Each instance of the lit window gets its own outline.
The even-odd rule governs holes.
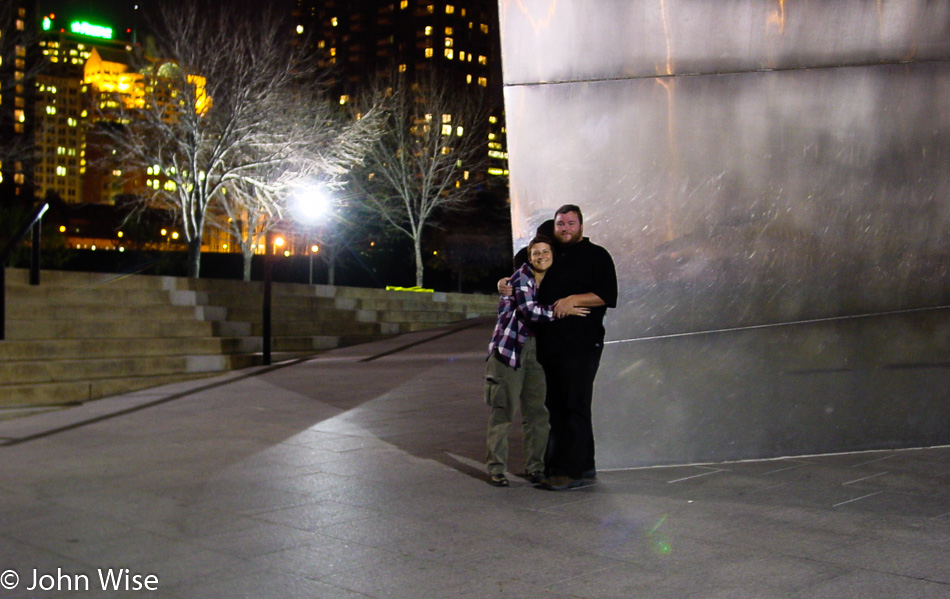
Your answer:
[[[408,6],[408,0],[401,0],[400,7],[400,9],[406,9]]]
[[[407,65],[405,64],[400,64],[398,67],[398,71],[401,72],[406,72],[407,70]]]
[[[453,35],[453,28],[451,27],[445,27],[445,35],[449,36]]]
[[[448,48],[452,48],[453,46],[453,38],[448,37],[446,38],[445,39],[445,47]]]
[[[460,126],[456,128],[456,135],[460,137],[463,136],[464,132],[464,128],[461,126]]]
[[[59,176],[66,176],[67,172],[66,168],[62,166],[57,166],[56,169],[56,174]]]
[[[468,74],[466,77],[466,81],[469,85],[472,82],[473,78],[471,74]]]
[[[452,134],[452,126],[450,125],[443,125],[441,131],[442,135],[448,136]]]
[[[333,27],[337,27],[338,25],[338,21],[337,17],[332,17],[331,20],[331,24]]]
[[[448,14],[454,14],[455,10],[454,6],[452,5],[446,5],[445,9],[445,13]]]
[[[483,55],[479,55],[478,60],[479,64],[483,65],[487,65],[488,61],[487,57]]]
[[[349,99],[349,95],[341,95],[339,101],[340,105],[344,105],[348,103]]]
[[[424,32],[426,36],[430,36],[432,35],[433,27],[431,26],[426,26]]]
[[[452,115],[450,114],[443,114],[442,117],[442,123],[451,123],[452,119]]]
[[[304,27],[301,25],[297,25],[296,30],[297,34],[303,34],[304,31]]]
[[[481,32],[486,34],[489,33],[489,26],[486,24],[481,24],[480,26]]]
[[[433,56],[433,49],[431,48],[426,48],[425,51],[425,57],[428,58],[432,58]]]
[[[444,52],[445,57],[450,60],[452,60],[454,56],[454,50],[450,48],[446,48]]]

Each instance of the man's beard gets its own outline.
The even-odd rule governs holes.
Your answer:
[[[577,243],[582,240],[583,236],[582,230],[577,233],[578,234],[573,234],[566,240],[559,236],[558,239],[560,245],[566,247]]]

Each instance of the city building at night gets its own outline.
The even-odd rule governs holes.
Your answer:
[[[52,192],[68,203],[112,203],[114,194],[122,192],[119,188],[102,188],[97,176],[97,185],[90,185],[85,176],[88,168],[88,138],[94,120],[90,113],[90,99],[88,95],[87,73],[91,68],[98,81],[108,78],[123,79],[118,85],[127,86],[133,47],[131,43],[114,39],[111,28],[87,23],[57,24],[52,14],[42,18],[39,47],[44,67],[36,80],[36,101],[37,123],[34,148],[36,195],[41,198]]]
[[[0,5],[0,198],[4,201],[12,197],[32,195],[32,162],[29,149],[33,142],[34,122],[34,89],[31,77],[36,68],[33,23],[35,19],[35,2],[21,1],[8,1]]]
[[[334,98],[345,105],[372,85],[400,74],[412,81],[418,81],[434,70],[447,77],[458,94],[485,94],[491,107],[491,116],[482,133],[487,132],[486,150],[491,162],[487,173],[507,176],[507,158],[497,23],[498,3],[492,0],[395,0],[381,3],[369,0],[297,0],[294,16],[297,34],[310,45],[311,54],[330,74]]]

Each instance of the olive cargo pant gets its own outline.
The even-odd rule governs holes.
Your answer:
[[[525,464],[525,473],[544,472],[544,455],[550,430],[547,410],[545,406],[545,394],[546,390],[544,373],[537,359],[536,339],[529,336],[522,350],[520,367],[516,370],[504,363],[494,354],[488,358],[485,379],[485,401],[491,407],[487,435],[487,457],[486,462],[489,474],[504,474],[507,469],[509,429],[515,413],[520,406],[524,436]]]

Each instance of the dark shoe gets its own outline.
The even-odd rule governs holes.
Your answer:
[[[495,474],[490,476],[489,482],[492,486],[499,487],[509,487],[509,482],[507,478],[504,474]]]
[[[582,474],[582,478],[590,480],[591,479],[596,479],[597,477],[597,473],[596,469],[589,469],[591,470],[584,471]]]
[[[548,490],[559,491],[582,486],[585,482],[581,479],[575,479],[565,476],[550,476],[541,480],[539,484],[540,488]]]
[[[527,478],[531,484],[537,484],[541,482],[544,477],[543,471],[536,471],[527,474]]]

